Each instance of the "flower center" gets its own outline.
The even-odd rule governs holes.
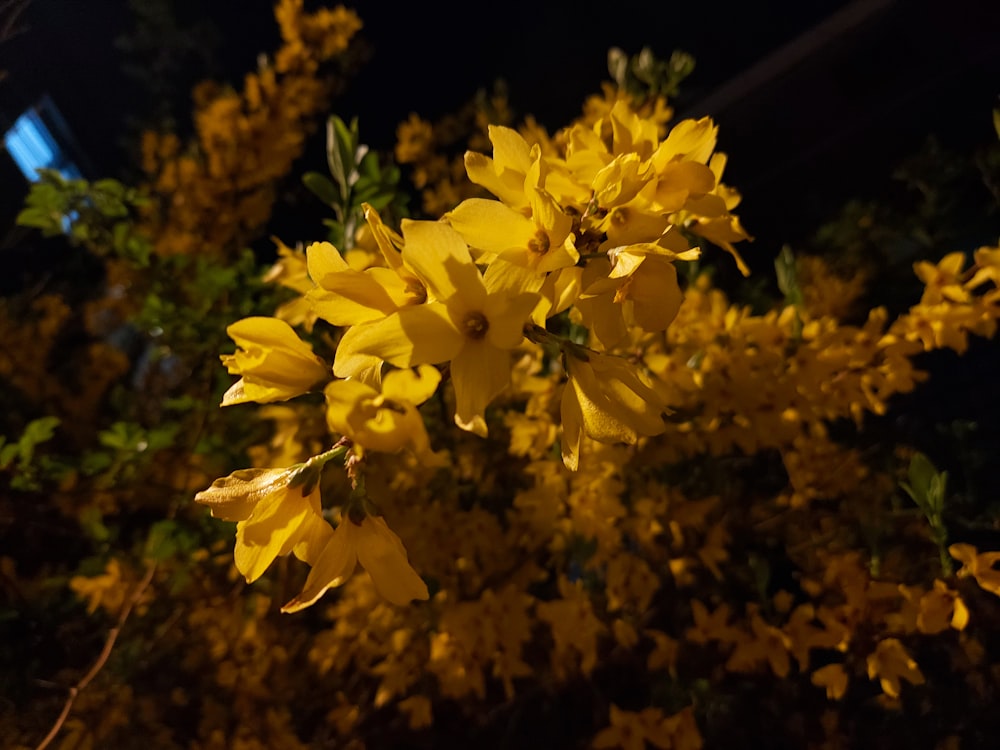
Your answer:
[[[533,253],[540,255],[544,255],[550,250],[550,241],[547,233],[542,230],[538,230],[532,238],[528,242],[528,249]]]
[[[467,313],[463,320],[464,334],[475,341],[483,338],[489,330],[489,322],[483,313],[477,311]]]

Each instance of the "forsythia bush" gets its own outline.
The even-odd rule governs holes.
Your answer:
[[[984,747],[993,738],[1000,655],[988,636],[998,624],[998,553],[951,536],[947,475],[910,447],[866,442],[866,425],[925,380],[920,355],[945,348],[964,354],[972,337],[992,338],[1000,315],[1000,246],[916,263],[923,294],[897,316],[878,306],[853,325],[837,316],[860,303],[864,279],[838,280],[820,259],[778,259],[783,300],[757,311],[715,286],[702,254],[721,247],[744,275],[762,265],[736,212],[741,195],[722,181],[727,157],[716,150],[717,124],[708,118],[675,122],[661,92],[629,90],[626,72],[553,135],[532,120],[514,129],[502,95],[443,127],[413,116],[400,127],[395,152],[421,190],[424,219],[401,219],[347,197],[369,163],[341,122],[331,127],[331,164],[342,211],[359,210],[364,220],[340,248],[324,240],[288,247],[267,275],[289,295],[276,311],[237,312],[226,329],[235,346],[221,358],[230,376],[220,404],[245,416],[247,463],[211,482],[211,455],[174,456],[161,473],[190,464],[168,514],[134,520],[102,541],[101,567],[66,582],[92,615],[106,613],[118,643],[81,686],[88,659],[61,675],[75,702],[61,727],[61,746],[236,748],[513,746],[623,748],[780,747]],[[138,221],[157,254],[220,253],[264,226],[275,180],[289,170],[302,139],[265,137],[264,127],[304,122],[322,106],[319,92],[296,78],[306,48],[337,54],[359,22],[337,11],[292,23],[298,4],[284,1],[277,10],[285,45],[273,71],[249,78],[244,96],[215,94],[198,105],[199,158],[157,144],[157,224]],[[37,705],[58,713],[59,697],[36,701],[30,722],[3,719],[17,746],[32,747],[48,728]],[[224,202],[211,176],[221,170],[247,182],[236,204]],[[28,594],[37,583],[4,557],[4,579]],[[457,163],[448,150],[470,131],[473,147]]]

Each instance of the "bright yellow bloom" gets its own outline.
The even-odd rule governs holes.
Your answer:
[[[525,267],[542,274],[575,264],[579,259],[572,232],[573,221],[546,192],[538,188],[526,186],[531,212],[530,218],[498,201],[475,198],[467,199],[444,217],[463,237],[469,245],[515,265]],[[539,162],[530,171],[537,176]]]
[[[408,562],[406,551],[400,539],[387,525],[383,518],[366,515],[359,524],[345,516],[335,530],[315,562],[302,591],[282,608],[283,612],[295,612],[312,605],[330,588],[342,585],[352,574],[358,562],[365,568],[379,594],[393,604],[404,605],[415,599],[424,600],[429,598],[427,586]]]
[[[508,206],[517,210],[528,209],[529,203],[524,191],[525,180],[534,160],[538,156],[518,132],[508,127],[490,125],[488,129],[490,139],[493,145],[493,158],[469,150],[465,155],[465,166],[470,180],[490,191]]]
[[[282,469],[245,469],[216,480],[210,487],[196,494],[195,501],[209,506],[214,517],[237,522],[236,545],[234,555],[236,566],[249,583],[260,577],[277,557],[292,552],[301,560],[312,564],[333,532],[322,516],[319,488],[315,487],[307,494],[302,493],[309,487],[303,485],[289,486],[301,466]]]
[[[243,375],[225,394],[222,402],[223,406],[254,401],[261,403],[286,400],[305,393],[317,384],[330,377],[330,369],[312,350],[308,344],[299,339],[289,324],[276,318],[249,317],[227,326],[227,332],[239,347],[235,354],[221,356],[221,360],[231,374]]]
[[[381,320],[353,327],[339,344],[344,356],[374,355],[398,367],[451,362],[450,371],[456,394],[456,424],[485,437],[487,430],[484,416],[486,407],[509,383],[511,369],[510,352],[523,341],[523,326],[538,300],[538,294],[508,291],[500,274],[487,275],[486,281],[473,262],[466,244],[454,229],[440,222],[403,221],[403,260],[420,278],[435,301],[402,308]]]

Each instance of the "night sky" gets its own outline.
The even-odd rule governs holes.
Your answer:
[[[413,110],[431,118],[453,109],[499,77],[506,79],[517,115],[532,114],[553,130],[576,115],[584,98],[608,78],[605,52],[613,44],[632,54],[648,44],[660,58],[679,48],[694,54],[698,65],[675,104],[680,115],[713,115],[720,122],[720,148],[730,153],[728,180],[748,196],[741,212],[751,233],[776,248],[829,216],[838,204],[887,180],[893,166],[932,133],[961,150],[989,142],[1000,80],[1000,4],[992,0],[868,0],[864,2],[639,2],[635,1],[558,3],[524,2],[477,4],[450,1],[431,3],[356,3],[372,55],[334,111],[346,118],[359,115],[364,139],[375,146],[391,147],[396,126]],[[24,33],[0,47],[0,68],[9,72],[0,89],[0,112],[8,121],[43,91],[51,93],[92,165],[92,177],[121,175],[127,156],[121,144],[126,114],[151,107],[148,94],[122,71],[127,59],[113,41],[134,24],[126,0],[34,0],[23,17]],[[176,0],[178,22],[204,31],[204,60],[190,59],[176,88],[183,93],[205,73],[238,83],[260,52],[273,50],[279,41],[269,2],[262,0]],[[0,180],[5,199],[23,189]]]

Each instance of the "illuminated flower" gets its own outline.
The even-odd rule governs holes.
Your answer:
[[[565,360],[569,377],[562,399],[561,418],[563,427],[562,456],[567,467],[575,471],[578,464],[581,441],[583,434],[599,442],[635,444],[640,436],[649,436],[661,433],[665,428],[663,417],[667,407],[652,388],[643,381],[636,369],[623,358],[588,351],[585,356],[568,355]]]
[[[539,161],[530,170],[526,188],[530,209],[530,218],[498,201],[475,198],[468,199],[447,214],[446,218],[470,246],[516,265],[528,268],[540,274],[572,266],[578,261],[579,255],[575,248],[572,231],[573,221],[559,206],[549,194],[529,183],[539,181]]]
[[[384,376],[381,393],[366,384],[352,380],[336,380],[325,388],[327,422],[331,430],[347,437],[364,448],[377,451],[396,452],[408,446],[427,465],[442,465],[445,459],[432,453],[424,421],[415,407],[432,396],[441,380],[440,374],[433,366],[424,365],[415,370],[393,370]]]
[[[367,515],[358,523],[345,515],[316,560],[301,592],[282,608],[282,612],[295,612],[312,605],[330,588],[342,585],[352,574],[358,562],[365,568],[379,594],[393,604],[404,605],[415,599],[424,600],[430,598],[427,586],[408,562],[406,551],[400,539],[387,525],[383,518]]]
[[[486,407],[509,384],[511,368],[510,352],[523,341],[523,326],[538,300],[537,294],[505,289],[503,278],[498,274],[483,276],[473,262],[466,244],[454,229],[440,222],[403,221],[404,246],[403,259],[425,284],[434,301],[402,308],[381,320],[353,327],[342,339],[338,359],[359,355],[374,355],[400,368],[448,362],[456,396],[456,424],[485,437],[487,430],[484,416]]]
[[[224,394],[222,406],[255,401],[261,403],[286,400],[304,393],[330,376],[330,370],[324,362],[312,352],[311,347],[297,336],[289,324],[276,318],[262,317],[249,317],[229,325],[226,331],[239,347],[233,355],[222,355],[221,360],[231,374],[239,374],[243,376]]]
[[[236,542],[234,557],[237,568],[250,583],[259,578],[277,557],[292,552],[301,560],[312,564],[333,532],[321,514],[319,488],[293,482],[302,465],[283,469],[245,469],[216,480],[210,487],[196,494],[195,501],[207,505],[214,517],[237,522]]]

